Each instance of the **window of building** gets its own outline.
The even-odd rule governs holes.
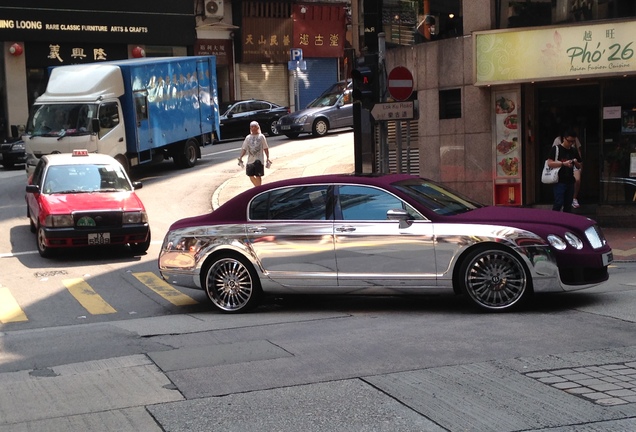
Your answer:
[[[497,28],[513,28],[549,25],[567,23],[632,17],[636,16],[636,3],[632,0],[496,0],[496,10]]]
[[[461,89],[450,89],[448,90],[439,90],[439,118],[442,119],[462,118],[461,93]]]

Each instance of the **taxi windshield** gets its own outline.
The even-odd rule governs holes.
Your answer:
[[[122,168],[115,165],[105,165],[87,164],[85,165],[57,165],[49,167],[44,178],[42,192],[46,194],[65,193],[106,192],[120,192],[131,191],[132,187],[125,174]]]

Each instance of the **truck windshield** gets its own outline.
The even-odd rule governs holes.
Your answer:
[[[27,124],[26,133],[32,136],[53,136],[84,135],[92,132],[91,125],[91,119],[95,117],[97,106],[94,104],[52,104],[34,105],[33,109]]]

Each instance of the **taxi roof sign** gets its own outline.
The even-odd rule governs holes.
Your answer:
[[[88,156],[89,154],[87,149],[76,149],[72,151],[72,156]]]

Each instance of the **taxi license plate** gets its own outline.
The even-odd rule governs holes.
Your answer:
[[[110,233],[92,233],[88,234],[88,245],[105,245],[110,244]]]
[[[606,266],[610,264],[613,260],[613,254],[612,252],[608,252],[608,253],[603,254],[602,259],[603,257],[603,265]]]
[[[289,125],[282,125],[278,127],[282,130],[290,130],[291,128],[291,126]]]

